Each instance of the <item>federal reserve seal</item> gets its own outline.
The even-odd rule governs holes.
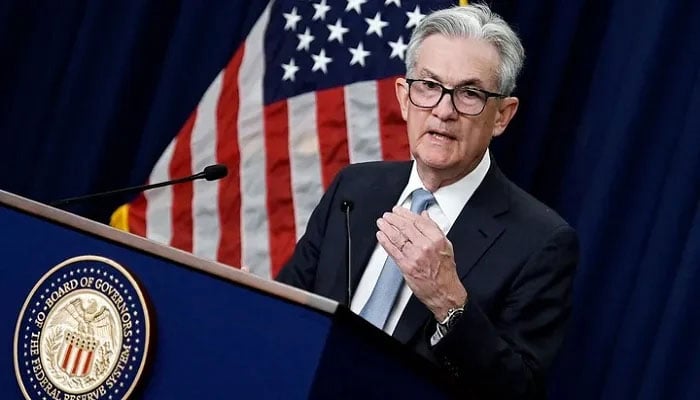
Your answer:
[[[19,385],[26,399],[63,400],[121,399],[130,396],[145,366],[149,347],[150,323],[148,309],[141,289],[127,270],[112,260],[96,256],[80,256],[65,261],[53,268],[43,276],[31,291],[20,313],[14,336],[14,368]]]

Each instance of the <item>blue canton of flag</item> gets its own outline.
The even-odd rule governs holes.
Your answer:
[[[289,0],[275,2],[272,6],[270,20],[265,37],[266,72],[265,77],[265,104],[303,93],[349,84],[353,82],[375,80],[404,73],[405,51],[412,31],[424,16],[432,11],[454,5],[452,1],[420,1],[392,0],[378,1],[354,0],[346,1],[330,0],[310,1]]]

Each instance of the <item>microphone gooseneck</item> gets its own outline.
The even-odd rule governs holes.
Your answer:
[[[347,307],[350,308],[352,299],[352,276],[351,272],[352,262],[352,241],[351,236],[350,213],[354,205],[352,201],[346,199],[341,202],[341,210],[344,214],[345,218],[346,238],[347,239],[346,246],[346,256],[347,254],[346,264],[347,298]]]
[[[200,179],[205,179],[208,181],[212,181],[220,179],[226,176],[228,172],[227,166],[221,164],[216,164],[205,167],[202,172],[185,177],[157,183],[153,184],[135,186],[103,192],[68,198],[51,202],[48,204],[54,207],[58,207],[67,205],[78,202],[91,200],[104,197],[120,194],[139,192],[162,187]]]

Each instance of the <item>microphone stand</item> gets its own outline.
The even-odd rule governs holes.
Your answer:
[[[347,287],[347,306],[349,309],[351,305],[352,295],[352,277],[351,273],[352,263],[352,243],[350,225],[350,212],[353,207],[353,203],[348,200],[344,200],[341,204],[341,209],[345,216],[346,237],[347,241],[347,247],[346,251],[347,257],[346,273]]]
[[[205,179],[209,181],[221,179],[227,175],[228,171],[226,166],[222,164],[209,165],[201,172],[190,176],[153,184],[135,186],[86,195],[68,198],[50,202],[49,205],[55,207],[61,207],[72,203],[120,194],[149,190],[165,186],[173,185],[199,179]]]

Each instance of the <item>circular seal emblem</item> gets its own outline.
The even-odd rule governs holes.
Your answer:
[[[150,324],[148,309],[141,289],[124,267],[109,259],[96,256],[81,256],[66,260],[46,273],[34,287],[25,302],[18,319],[14,339],[14,368],[19,385],[26,399],[84,400],[97,399],[119,399],[128,397],[136,385],[145,366],[149,345]]]

